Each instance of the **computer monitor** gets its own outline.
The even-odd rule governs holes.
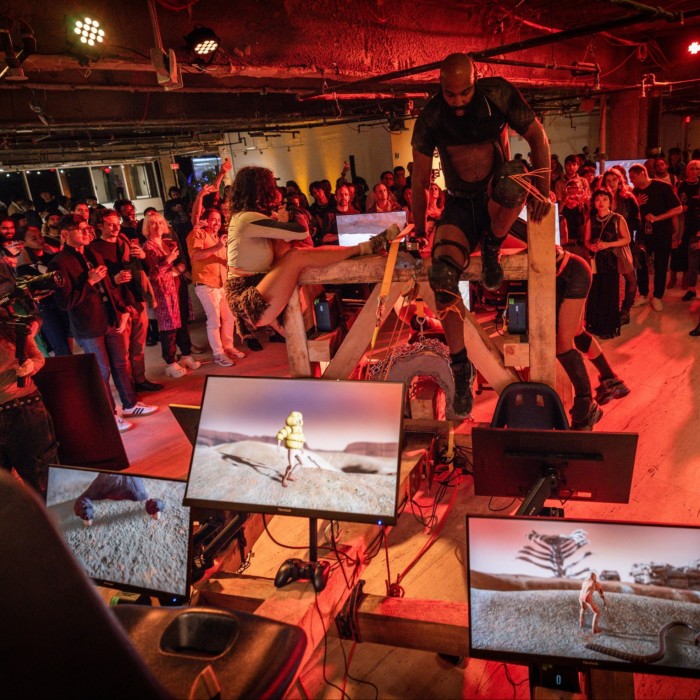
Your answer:
[[[547,664],[578,669],[597,668],[630,672],[700,677],[700,526],[515,517],[467,516],[467,564],[469,607],[469,657],[535,666]],[[580,597],[587,598],[601,613],[594,622],[594,610],[587,606],[581,618]],[[593,572],[604,596],[590,583]]]
[[[185,481],[111,471],[95,471],[72,467],[52,466],[49,470],[46,506],[69,546],[88,574],[97,584],[122,591],[156,596],[170,604],[184,604],[190,597],[192,528],[190,508],[183,505]]]
[[[396,523],[405,389],[402,382],[274,378],[262,377],[207,376],[205,385],[196,442],[193,452],[184,502],[191,506],[387,524]]]
[[[574,500],[628,503],[634,467],[638,437],[637,433],[615,433],[555,430],[538,430],[476,426],[472,431],[473,461],[475,495],[526,498],[537,482],[542,482],[548,491],[541,500],[551,497],[563,501]],[[534,505],[529,514],[536,514]]]
[[[406,210],[399,211],[344,215],[336,216],[336,222],[338,234],[338,241],[340,246],[352,246],[368,240],[373,236],[389,228],[393,224],[397,224],[402,231],[406,226],[407,220]]]

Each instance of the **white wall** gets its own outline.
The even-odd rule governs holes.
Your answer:
[[[308,183],[320,179],[329,179],[333,186],[340,175],[344,162],[354,155],[356,174],[365,178],[370,187],[378,181],[381,171],[393,169],[392,138],[385,125],[371,126],[360,124],[353,124],[303,129],[290,133],[283,133],[279,136],[255,137],[243,131],[240,140],[237,133],[227,134],[219,155],[231,158],[233,165],[233,174],[245,166],[254,165],[271,169],[282,186],[288,180],[295,180],[308,196]]]

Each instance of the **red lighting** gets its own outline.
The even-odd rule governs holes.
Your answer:
[[[696,55],[700,53],[700,42],[696,41],[694,41],[688,46],[688,50],[691,54]]]
[[[179,170],[180,166],[179,163],[175,162],[173,163],[171,163],[170,166],[172,170]]]
[[[689,124],[691,121],[691,117],[689,116],[685,116],[684,118],[684,122],[687,124]]]
[[[111,170],[111,168],[110,167],[106,167],[103,169],[105,174],[110,174]]]

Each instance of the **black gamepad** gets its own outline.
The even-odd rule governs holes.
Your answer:
[[[297,558],[290,558],[282,564],[276,575],[274,583],[275,587],[280,588],[292,582],[299,580],[311,580],[315,591],[320,592],[326,587],[330,565],[327,561],[306,562]]]

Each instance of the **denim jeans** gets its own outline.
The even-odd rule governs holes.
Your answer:
[[[111,372],[123,408],[130,408],[134,406],[137,400],[133,385],[129,364],[126,335],[117,333],[115,329],[110,328],[104,336],[93,338],[80,338],[76,339],[78,343],[85,353],[93,353],[96,358],[111,407],[114,413],[116,409],[109,382]]]
[[[7,470],[15,469],[24,482],[36,490],[45,501],[49,465],[58,463],[57,446],[52,419],[42,401],[38,400],[27,405],[0,412],[0,467]],[[8,532],[4,536],[11,536]]]
[[[70,329],[68,316],[67,312],[61,310],[55,307],[42,308],[40,305],[40,315],[42,323],[40,331],[56,356],[63,356],[72,354],[68,339],[70,334]]]

